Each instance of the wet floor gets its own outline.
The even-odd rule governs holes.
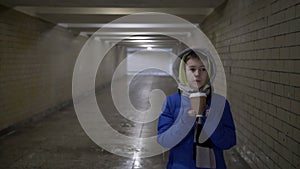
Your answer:
[[[8,135],[0,137],[0,168],[93,168],[116,169],[161,169],[165,168],[167,161],[167,152],[157,154],[154,150],[152,144],[138,144],[133,140],[137,139],[154,137],[156,133],[157,119],[153,118],[150,122],[144,123],[134,122],[134,120],[140,120],[139,115],[133,116],[126,113],[126,110],[131,110],[128,105],[114,100],[110,87],[97,92],[97,100],[98,106],[105,120],[98,123],[101,129],[94,131],[100,140],[105,140],[105,142],[97,142],[97,138],[93,141],[87,134],[80,124],[72,104],[54,113],[39,121],[12,132]],[[160,89],[167,95],[176,92],[176,83],[171,78],[154,76],[137,76],[131,80],[125,79],[119,80],[116,87],[117,95],[128,96],[133,108],[141,112],[149,110],[151,105],[158,105],[161,99],[155,99],[149,102],[149,95],[153,89]],[[229,169],[245,169],[250,168],[240,158],[234,149],[225,152],[225,156],[227,163]],[[109,124],[111,128],[121,134],[134,139],[122,140],[115,138],[108,138],[107,132],[109,128],[103,124],[105,123]],[[156,155],[146,158],[140,158],[151,153]],[[114,105],[114,101],[121,105],[119,108]],[[102,144],[109,145],[104,148],[97,144]],[[120,107],[125,114],[119,113]],[[157,112],[157,109],[152,110]],[[122,156],[114,154],[121,154]],[[126,119],[126,115],[129,115]]]

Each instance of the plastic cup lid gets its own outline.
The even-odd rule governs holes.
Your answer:
[[[195,97],[207,97],[205,93],[199,92],[198,93],[194,93],[190,94],[189,98],[190,96],[190,98]]]

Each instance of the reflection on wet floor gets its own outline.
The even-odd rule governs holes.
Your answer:
[[[143,146],[138,146],[137,143],[124,140],[119,140],[117,144],[111,143],[111,150],[115,153],[127,153],[129,157],[125,157],[119,156],[105,150],[93,142],[87,135],[80,125],[73,106],[69,106],[50,115],[46,118],[36,123],[29,125],[6,136],[2,136],[0,140],[0,168],[94,168],[117,169],[152,169],[165,168],[167,161],[167,152],[150,157],[145,158],[141,158],[137,155],[152,148],[145,143],[139,143]],[[157,120],[152,121],[148,123],[139,123],[131,121],[119,113],[113,103],[110,87],[97,92],[97,98],[99,107],[105,119],[113,129],[126,136],[138,138],[145,138],[155,136],[156,132]],[[176,92],[176,84],[170,77],[138,76],[129,84],[130,99],[135,108],[141,110],[147,110],[149,107],[148,97],[150,92],[154,89],[160,89],[164,91],[166,95]],[[225,152],[225,156],[229,169],[243,168],[247,169],[248,167],[241,159],[233,149]],[[127,81],[128,80],[124,79],[118,82],[126,87]],[[102,131],[97,131],[101,136]]]

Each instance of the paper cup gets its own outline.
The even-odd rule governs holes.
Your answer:
[[[204,107],[205,107],[206,103],[206,99],[207,97],[205,93],[204,93],[198,92],[200,93],[193,93],[189,96],[191,105],[193,110],[195,110],[197,113],[197,115],[201,115]]]

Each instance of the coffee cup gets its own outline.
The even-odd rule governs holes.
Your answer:
[[[193,110],[194,110],[198,113],[195,115],[201,116],[202,114],[203,109],[206,105],[206,99],[207,97],[205,93],[197,92],[199,93],[193,93],[189,96],[191,105]]]

